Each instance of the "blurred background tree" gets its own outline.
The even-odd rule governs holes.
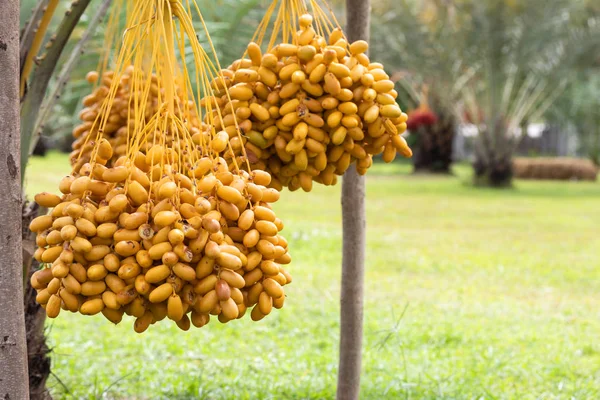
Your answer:
[[[414,151],[413,159],[415,171],[442,172],[449,172],[452,160],[453,144],[459,121],[455,104],[459,100],[461,86],[473,76],[473,69],[466,64],[461,52],[456,51],[457,29],[456,10],[440,2],[418,2],[410,0],[401,0],[397,2],[382,1],[376,9],[373,36],[377,38],[371,45],[373,58],[380,60],[393,72],[392,79],[398,82],[401,106],[409,112],[409,128],[412,137],[410,141]]]
[[[493,186],[510,186],[512,178],[512,157],[522,135],[522,127],[529,122],[541,120],[545,111],[562,95],[564,90],[580,71],[592,65],[598,54],[600,26],[598,19],[598,6],[589,1],[552,0],[532,0],[525,2],[510,0],[428,0],[421,2],[402,0],[396,2],[384,1],[374,27],[376,40],[373,44],[373,55],[398,71],[397,78],[409,82],[398,86],[410,94],[415,82],[425,82],[437,100],[433,113],[452,115],[463,124],[472,124],[478,129],[474,165],[475,183]],[[436,124],[431,124],[427,129],[417,129],[416,153],[426,152]],[[456,133],[449,124],[445,134],[449,137]]]

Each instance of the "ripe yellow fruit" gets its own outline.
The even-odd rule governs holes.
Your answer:
[[[197,308],[200,313],[209,313],[218,303],[218,298],[217,294],[215,290],[212,290],[208,292],[199,300]]]
[[[268,236],[273,236],[277,235],[278,231],[277,227],[273,222],[265,220],[260,220],[256,222],[256,228],[260,234]]]
[[[59,295],[67,310],[68,310],[72,312],[76,312],[78,311],[80,306],[79,299],[78,297],[72,294],[66,290],[61,290],[59,294]]]
[[[136,241],[127,240],[129,241],[120,241],[115,244],[115,251],[118,255],[126,257],[134,255],[140,250],[140,243]]]
[[[122,321],[122,317],[124,312],[123,310],[115,310],[107,308],[104,308],[102,311],[103,316],[113,323],[116,324],[120,323]]]
[[[274,298],[278,298],[282,296],[283,296],[284,293],[282,288],[280,284],[274,280],[270,278],[268,278],[263,281],[263,286],[266,293],[270,296]]]
[[[178,321],[182,319],[184,315],[183,305],[181,299],[177,294],[172,294],[168,299],[168,307],[167,316],[174,321]]]
[[[156,288],[150,292],[149,301],[153,303],[159,303],[164,301],[168,299],[173,293],[173,287],[171,283],[164,283]]]
[[[266,316],[260,310],[259,306],[255,306],[252,311],[251,314],[251,319],[256,322],[261,320]]]
[[[221,311],[222,315],[229,320],[232,320],[237,318],[239,314],[239,310],[237,305],[233,299],[231,298],[228,299],[224,301],[220,301]]]
[[[219,279],[216,275],[212,274],[210,274],[204,278],[199,281],[194,287],[194,292],[201,295],[204,295],[210,291],[214,289],[216,284]]]
[[[46,313],[49,318],[55,318],[59,315],[61,307],[61,299],[58,295],[52,294],[47,302],[46,307]]]
[[[51,215],[46,215],[42,216],[39,216],[33,219],[29,225],[29,229],[34,232],[40,232],[45,230],[51,227],[53,223],[53,219]]]
[[[59,257],[62,252],[62,246],[54,246],[56,247],[51,247],[43,251],[41,255],[41,262],[47,263],[51,263],[58,259]]]
[[[84,315],[94,315],[99,313],[103,310],[105,305],[104,304],[101,298],[96,298],[98,299],[89,300],[83,303],[80,308],[80,313]]]
[[[148,254],[152,260],[160,260],[163,256],[166,253],[172,250],[172,245],[168,242],[162,242],[154,245],[148,249]]]
[[[81,284],[81,294],[84,296],[93,296],[102,294],[106,290],[106,285],[104,281],[88,281]]]
[[[102,179],[107,182],[116,183],[125,181],[125,180],[129,174],[128,168],[124,166],[116,166],[116,167],[105,170],[102,175]]]
[[[143,316],[137,318],[134,324],[134,328],[135,332],[140,333],[142,333],[149,327],[153,320],[153,315],[151,311],[146,311],[143,315]]]
[[[384,150],[386,143],[383,138],[373,143],[375,139],[380,138],[383,130],[392,136],[402,133],[402,112],[396,104],[397,92],[381,64],[370,61],[366,54],[369,45],[363,41],[348,44],[341,30],[335,29],[327,40],[319,36],[308,22],[313,20],[311,16],[305,15],[299,17],[300,29],[294,38],[300,46],[281,43],[269,53],[264,55],[251,43],[253,61],[239,60],[221,72],[227,76],[234,76],[253,64],[258,71],[259,82],[269,87],[270,91],[259,85],[255,87],[244,84],[245,100],[256,112],[246,111],[243,107],[235,114],[251,126],[251,132],[247,132],[246,150],[257,156],[250,161],[258,169],[264,169],[275,177],[272,182],[264,185],[278,188],[287,186],[291,189],[311,190],[313,181],[325,184],[334,184],[337,180],[334,175],[341,175],[355,162],[359,171],[366,172],[372,163],[372,156]],[[242,158],[243,146],[237,143],[225,156],[229,164],[235,157]],[[394,158],[398,146],[387,146],[386,162]],[[337,157],[326,157],[330,151],[336,152],[339,147],[349,155],[339,152]],[[226,114],[230,106],[225,99],[220,106]],[[243,222],[244,230],[251,229]],[[286,54],[294,54],[289,60]],[[408,156],[410,152],[406,151],[402,155]],[[272,107],[266,108],[265,101]],[[231,110],[237,106],[232,103]]]
[[[145,274],[145,280],[149,283],[153,284],[158,283],[166,279],[171,273],[170,268],[165,265],[161,265],[150,268]]]
[[[266,292],[262,292],[259,296],[258,307],[261,313],[262,314],[267,315],[271,312],[272,308],[272,299]]]
[[[168,226],[175,222],[179,217],[175,212],[171,211],[160,211],[154,218],[154,223],[161,227]]]
[[[98,72],[95,71],[91,71],[87,73],[86,77],[86,81],[90,83],[94,83],[98,80],[99,76]]]
[[[49,282],[47,287],[46,290],[51,294],[55,294],[59,291],[60,287],[60,279],[56,278],[54,278]]]
[[[123,290],[125,289],[126,285],[124,281],[115,274],[108,274],[105,278],[105,282],[108,287],[111,291],[115,293],[119,293]]]
[[[223,252],[220,252],[217,258],[217,262],[221,267],[226,268],[230,270],[236,270],[242,268],[242,263],[241,259],[237,256]]]
[[[121,308],[121,304],[117,301],[117,295],[111,291],[106,291],[102,293],[102,300],[106,307],[113,310],[117,310]]]
[[[140,205],[148,201],[148,192],[138,181],[133,181],[129,183],[127,190],[128,197],[132,200],[133,204]]]
[[[57,195],[46,192],[44,192],[37,194],[34,198],[35,202],[41,206],[43,207],[50,208],[57,206],[61,202],[61,198]]]
[[[174,274],[179,277],[185,281],[192,281],[197,278],[196,277],[196,273],[195,269],[190,266],[183,263],[178,263],[174,265],[172,269]]]
[[[245,282],[242,276],[236,272],[230,270],[224,269],[226,270],[222,270],[220,274],[220,278],[225,281],[232,287],[240,289],[245,287]]]
[[[354,55],[365,53],[367,52],[368,48],[369,47],[367,42],[362,40],[361,40],[354,42],[350,45],[349,49],[351,54]]]

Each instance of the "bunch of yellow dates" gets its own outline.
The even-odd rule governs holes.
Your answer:
[[[247,50],[248,58],[238,60],[220,73],[225,79],[214,79],[212,88],[217,94],[203,100],[219,108],[223,118],[210,118],[219,122],[215,129],[227,132],[233,148],[224,155],[227,160],[236,157],[242,162],[244,148],[253,168],[267,171],[273,175],[271,186],[278,189],[286,186],[291,190],[311,190],[313,181],[327,185],[336,184],[336,175],[341,175],[355,162],[359,173],[364,175],[372,163],[372,156],[383,153],[383,159],[387,162],[393,161],[397,152],[409,158],[412,153],[401,135],[406,129],[407,117],[396,103],[397,93],[392,82],[381,64],[371,62],[367,55],[368,45],[364,40],[348,44],[340,29],[335,29],[327,40],[316,33],[312,26],[313,16],[306,14],[299,18],[300,29],[295,35],[294,44],[280,43],[263,55],[257,43],[250,43]],[[241,140],[235,136],[238,127],[245,134]],[[227,85],[228,95],[223,89]]]
[[[293,279],[282,266],[291,262],[287,242],[280,234],[283,224],[269,205],[279,199],[279,191],[270,187],[271,176],[264,171],[230,172],[225,160],[219,157],[202,157],[188,174],[177,172],[175,154],[171,149],[156,144],[144,154],[140,152],[131,162],[126,156],[119,157],[110,168],[100,162],[82,164],[77,175],[65,176],[58,186],[63,196],[42,192],[34,198],[39,205],[53,209],[48,215],[40,216],[31,222],[30,229],[38,234],[35,258],[46,266],[32,275],[31,282],[37,293],[37,300],[45,309],[48,317],[55,318],[62,309],[87,315],[101,314],[114,323],[119,323],[124,313],[136,317],[134,330],[142,333],[149,325],[169,317],[183,330],[206,325],[213,314],[222,323],[241,318],[251,306],[251,318],[256,321],[269,314],[273,307],[282,308],[285,296],[283,287]],[[108,140],[103,138],[97,145],[96,160],[111,160],[114,152]]]

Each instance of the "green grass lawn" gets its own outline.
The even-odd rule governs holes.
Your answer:
[[[410,176],[408,165],[376,165],[368,178],[368,236],[362,388],[361,399],[600,399],[600,183],[517,181],[514,190],[476,189],[466,184],[471,170],[466,166],[457,166],[454,177]],[[54,376],[49,383],[54,398],[201,399],[332,399],[335,395],[339,333],[339,306],[341,241],[340,186],[332,188],[318,187],[310,194],[285,192],[275,209],[286,225],[285,231],[294,260],[289,269],[295,280],[287,289],[287,305],[257,324],[247,318],[224,325],[213,322],[206,327],[182,333],[171,322],[161,322],[140,336],[132,331],[132,318],[115,327],[102,318],[63,314],[48,324]],[[31,160],[27,181],[29,194],[42,190],[54,191],[60,176],[68,172],[66,156],[54,154]]]

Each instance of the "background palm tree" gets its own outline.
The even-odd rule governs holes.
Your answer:
[[[401,0],[397,3],[384,2],[374,9],[377,23],[373,24],[374,35],[379,39],[372,44],[373,57],[383,62],[389,70],[394,72],[393,79],[397,81],[401,105],[413,115],[420,115],[422,111],[432,112],[436,117],[435,122],[423,124],[410,124],[410,143],[414,150],[413,163],[416,171],[438,172],[449,173],[452,161],[453,143],[459,120],[455,105],[459,101],[462,87],[473,75],[473,71],[460,52],[455,51],[457,36],[457,25],[460,21],[456,8],[446,2],[434,1],[420,3],[410,0]]]
[[[477,72],[464,89],[462,107],[474,120],[479,132],[474,166],[476,183],[494,186],[510,186],[512,175],[512,156],[521,137],[518,132],[524,121],[534,121],[540,119],[545,111],[563,92],[568,83],[574,79],[576,70],[590,65],[592,58],[588,56],[599,43],[599,27],[597,19],[585,13],[585,2],[561,0],[550,2],[534,0],[518,5],[504,0],[492,0],[484,3],[476,3],[471,9],[472,18],[465,37],[473,65],[477,67]]]
[[[379,22],[374,25],[381,40],[374,43],[374,54],[388,65],[404,71],[408,79],[421,78],[438,94],[443,103],[462,123],[473,123],[478,129],[474,167],[476,182],[485,185],[506,186],[511,184],[512,155],[520,139],[519,129],[525,120],[534,121],[540,119],[545,111],[562,93],[577,71],[590,65],[597,52],[600,40],[600,25],[596,8],[590,8],[590,2],[565,0],[516,2],[511,0],[431,0],[420,2],[402,0],[377,16]]]
[[[413,151],[412,162],[416,173],[424,172],[431,173],[451,173],[451,165],[453,161],[453,154],[454,140],[457,130],[457,119],[451,107],[446,106],[434,92],[433,94],[423,95],[420,99],[420,104],[416,109],[408,111],[408,129],[410,133],[410,144]]]

